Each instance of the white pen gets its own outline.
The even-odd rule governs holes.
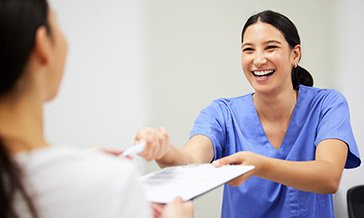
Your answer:
[[[141,143],[133,145],[129,148],[124,151],[121,155],[125,157],[127,156],[134,155],[138,153],[143,151],[145,147],[146,143],[145,142],[141,142]]]

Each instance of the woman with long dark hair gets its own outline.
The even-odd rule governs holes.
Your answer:
[[[49,8],[46,0],[0,0],[0,214],[0,218],[29,217],[44,217],[49,218],[64,217],[151,217],[152,213],[150,207],[144,198],[141,186],[137,177],[135,166],[129,161],[98,152],[84,152],[71,147],[51,146],[45,138],[43,120],[43,104],[56,96],[61,82],[67,50],[67,43],[57,24],[54,13]],[[158,207],[159,211],[155,215],[167,217],[192,217],[193,209],[191,202],[185,203],[178,199],[166,206],[164,212],[162,207]]]
[[[162,167],[172,165],[192,163],[207,163],[212,162],[217,166],[228,164],[254,165],[255,169],[225,185],[221,217],[263,218],[270,217],[334,217],[334,211],[332,194],[338,189],[343,169],[358,167],[361,163],[357,146],[351,128],[348,105],[343,95],[334,90],[313,88],[313,79],[309,72],[299,65],[301,54],[301,44],[299,35],[295,26],[285,15],[271,11],[264,11],[250,17],[243,27],[241,44],[242,58],[242,67],[246,78],[255,91],[244,96],[217,99],[201,111],[194,124],[189,140],[182,148],[172,145],[169,141],[168,133],[162,128],[157,129],[145,128],[138,132],[135,141],[144,140],[148,143],[145,150],[139,154],[148,160],[154,159]]]

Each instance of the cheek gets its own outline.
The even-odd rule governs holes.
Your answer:
[[[250,79],[248,78],[252,75],[250,69],[249,70],[249,66],[245,61],[244,63],[242,59],[242,67],[243,73],[248,80]]]
[[[68,51],[68,44],[66,39],[62,32],[60,32],[59,37],[60,56],[64,59],[67,55]]]
[[[251,62],[248,56],[242,56],[241,59],[241,63],[242,67],[244,70],[248,69],[249,65],[250,61]]]
[[[281,52],[275,52],[268,54],[267,57],[270,61],[274,63],[277,67],[284,67],[291,62],[289,60],[289,55],[288,57],[287,53]]]
[[[57,38],[56,53],[57,51],[57,62],[56,67],[58,71],[63,71],[66,59],[66,58],[68,51],[68,45],[66,40],[62,33],[60,33]]]
[[[270,52],[272,53],[267,53],[266,56],[266,58],[270,60],[271,62],[278,63],[282,60],[282,54],[279,52]]]

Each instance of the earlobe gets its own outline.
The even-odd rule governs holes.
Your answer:
[[[42,26],[37,29],[35,36],[34,50],[33,51],[35,56],[36,56],[39,61],[41,65],[50,65],[53,61],[54,60],[51,43],[51,39],[49,34],[44,26]]]

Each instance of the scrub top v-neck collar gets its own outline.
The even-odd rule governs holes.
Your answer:
[[[254,104],[253,97],[254,93],[251,94],[249,99],[250,103],[250,108],[251,112],[254,116],[252,120],[253,124],[253,127],[257,129],[258,130],[257,137],[260,140],[261,144],[256,146],[264,146],[272,152],[274,152],[278,154],[281,158],[285,158],[289,152],[292,146],[294,139],[293,135],[294,136],[293,132],[295,132],[298,130],[294,127],[297,125],[296,115],[297,117],[297,111],[299,111],[300,99],[300,93],[298,90],[297,100],[290,119],[288,127],[282,142],[278,149],[275,148],[270,142],[264,129],[257,111]]]

